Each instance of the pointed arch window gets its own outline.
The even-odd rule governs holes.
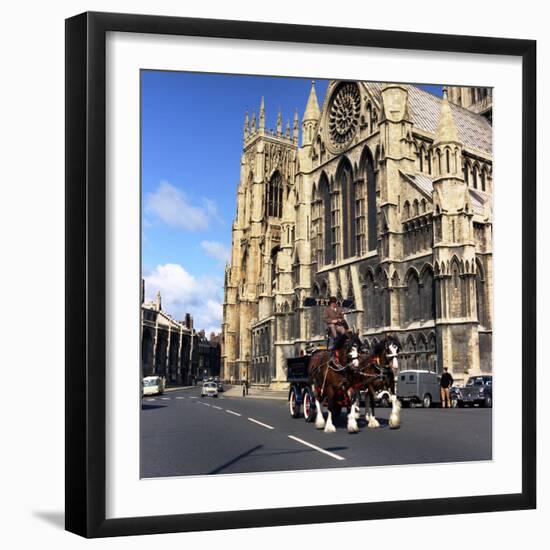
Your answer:
[[[369,148],[365,147],[362,154],[360,162],[360,176],[364,180],[362,197],[366,199],[366,207],[363,211],[366,218],[363,223],[366,224],[366,248],[365,252],[375,250],[377,245],[377,216],[376,193],[376,182],[375,161]],[[379,147],[377,147],[375,154],[375,158],[379,158]]]
[[[355,181],[355,241],[355,251],[358,256],[363,255],[366,251],[366,244],[365,235],[366,231],[365,222],[365,185],[363,179]]]
[[[351,164],[345,157],[339,165],[336,175],[336,183],[335,187],[339,190],[341,202],[340,201],[341,215],[340,224],[342,228],[341,243],[341,251],[343,259],[355,256],[356,218],[356,205],[355,200],[356,196]],[[337,247],[335,256],[338,260],[340,256],[340,247]]]
[[[336,262],[340,257],[340,248],[341,244],[340,237],[340,229],[341,221],[340,217],[341,213],[341,206],[340,202],[341,196],[339,187],[337,183],[333,183],[330,193],[329,218],[329,222],[328,227],[330,227],[329,237],[330,241],[330,258],[332,262]]]
[[[268,184],[267,201],[267,216],[281,218],[282,216],[283,192],[283,184],[282,177],[279,171],[276,171],[272,176]]]
[[[478,187],[478,169],[477,165],[474,165],[473,172],[473,185],[474,189],[477,189]]]

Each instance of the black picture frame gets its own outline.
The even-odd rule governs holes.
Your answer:
[[[99,537],[254,527],[528,509],[536,508],[536,397],[532,389],[536,373],[536,217],[536,41],[526,40],[281,24],[106,13],[84,13],[66,20],[66,399],[66,529],[84,537]],[[522,415],[522,492],[514,494],[308,507],[106,519],[106,384],[106,337],[105,333],[106,307],[106,119],[106,35],[109,31],[358,46],[412,50],[494,54],[520,57],[522,61],[522,206],[522,338],[532,344],[523,348],[521,409]]]

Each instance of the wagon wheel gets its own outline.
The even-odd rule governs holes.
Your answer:
[[[313,397],[309,388],[305,388],[303,396],[303,406],[304,418],[307,423],[311,422],[315,419],[316,411],[316,407],[314,402]]]
[[[289,409],[290,415],[294,418],[298,418],[300,414],[300,406],[298,400],[296,388],[292,387],[290,391],[289,398]]]

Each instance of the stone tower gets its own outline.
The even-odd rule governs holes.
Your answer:
[[[479,347],[477,326],[475,274],[476,266],[476,254],[472,219],[473,215],[469,190],[464,180],[461,161],[463,152],[447,96],[448,91],[444,90],[439,121],[432,149],[432,165],[434,170],[433,189],[433,216],[434,232],[433,255],[435,279],[436,323],[440,366],[448,369],[454,375],[462,376],[466,365],[470,375],[479,373]]]
[[[468,87],[450,86],[448,89],[448,100],[453,103],[483,116],[490,122],[492,122],[493,89],[484,87]]]
[[[259,124],[257,129],[255,112],[250,123],[246,113],[243,134],[243,152],[241,158],[241,173],[237,193],[237,212],[232,229],[232,239],[231,264],[226,267],[223,336],[223,376],[227,379],[241,380],[250,378],[251,327],[258,318],[270,317],[277,312],[277,294],[293,292],[289,276],[291,269],[291,238],[294,232],[294,217],[293,206],[290,202],[293,196],[297,142],[296,122],[293,135],[282,131],[282,112],[278,113],[275,131],[266,128],[265,102],[262,97],[258,120]]]

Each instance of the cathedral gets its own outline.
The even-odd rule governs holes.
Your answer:
[[[492,89],[445,87],[442,99],[416,86],[356,81],[330,81],[321,108],[312,82],[302,120],[295,112],[292,129],[288,121],[284,130],[280,111],[275,129],[266,129],[263,97],[258,115],[246,113],[236,216],[232,228],[231,262],[225,271],[222,337],[222,376],[229,380],[247,380],[252,384],[285,388],[287,358],[297,356],[310,346],[327,341],[322,312],[331,295],[351,305],[345,317],[369,348],[390,332],[400,341],[399,368],[441,371],[446,367],[458,383],[475,374],[492,372],[492,361]]]

